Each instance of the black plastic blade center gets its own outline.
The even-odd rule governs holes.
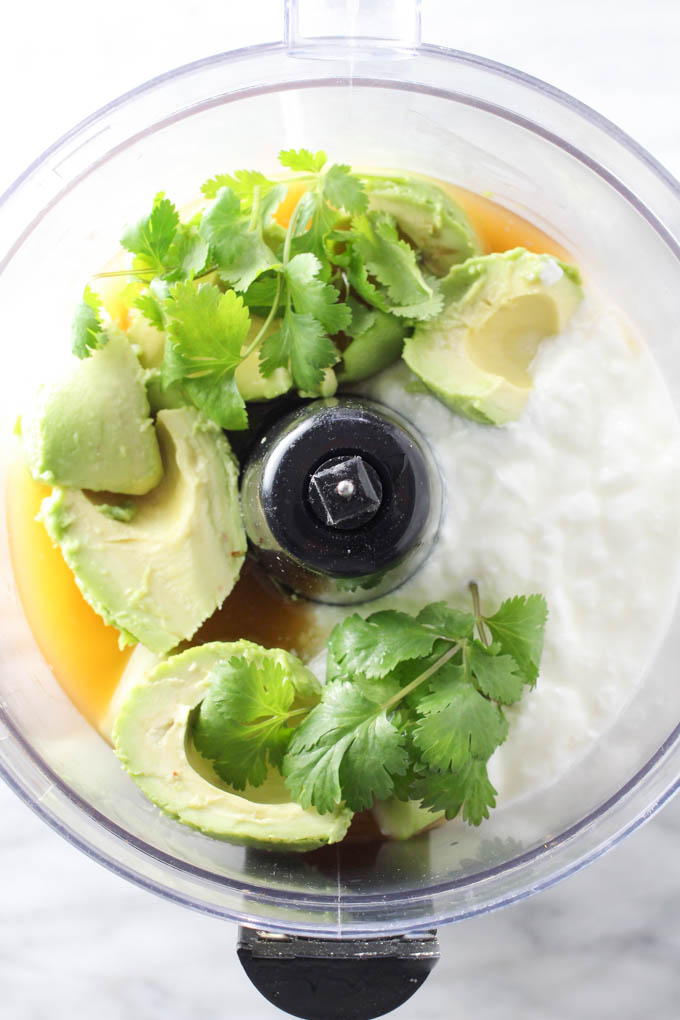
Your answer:
[[[360,456],[356,454],[336,457],[327,460],[311,474],[307,492],[307,498],[316,517],[328,527],[349,530],[361,527],[373,518],[380,508],[382,500],[382,485],[375,469]]]

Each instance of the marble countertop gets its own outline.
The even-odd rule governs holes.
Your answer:
[[[0,1013],[9,1020],[82,1020],[182,1020],[195,1015],[207,1020],[235,1017],[251,1020],[279,1015],[253,990],[235,958],[235,928],[164,902],[108,873],[51,832],[4,785],[0,785]],[[675,801],[613,852],[557,887],[512,907],[441,931],[442,961],[417,996],[392,1016],[436,1020],[474,1014],[484,1020],[676,1020],[680,1012],[680,801]],[[11,5],[0,41],[0,192],[51,141],[90,111],[146,78],[205,54],[277,36],[280,4],[274,0],[255,0],[246,9],[229,2],[212,9],[196,0],[117,0],[114,5],[71,0],[49,5],[43,0],[37,5]],[[577,96],[615,121],[680,177],[680,137],[676,107],[680,93],[680,8],[675,0],[606,0],[537,5],[531,0],[488,0],[475,11],[447,0],[423,0],[424,38],[516,65]]]

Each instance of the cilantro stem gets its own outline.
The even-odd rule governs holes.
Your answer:
[[[486,630],[484,623],[484,619],[481,613],[481,608],[478,585],[475,581],[470,581],[469,586],[472,598],[474,612],[476,619],[476,625],[480,640],[487,648],[491,643],[491,639]]]
[[[411,682],[390,698],[381,707],[382,710],[389,711],[404,698],[440,669],[444,665],[464,646],[461,642],[451,647],[436,660],[434,664],[418,676]]]
[[[254,722],[247,723],[245,726],[250,732],[251,736],[261,730],[266,729],[274,724],[279,724],[287,722],[291,718],[304,714],[308,714],[310,710],[309,706],[282,713],[277,713]]]
[[[110,277],[133,276],[145,276],[151,274],[152,278],[156,275],[156,270],[150,268],[146,269],[127,269],[115,271],[105,271],[94,274],[89,279],[97,279]]]
[[[250,221],[249,220],[248,230],[253,232],[258,223],[259,212],[261,201],[261,189],[260,185],[256,185],[253,190],[253,197]]]
[[[278,273],[277,280],[277,288],[272,306],[265,321],[254,339],[248,347],[245,353],[241,355],[241,361],[245,360],[259,345],[265,335],[267,330],[271,323],[278,308],[280,298],[282,282],[282,276]]]

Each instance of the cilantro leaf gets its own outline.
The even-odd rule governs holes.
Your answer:
[[[309,313],[315,317],[328,332],[332,334],[344,329],[348,325],[351,318],[351,311],[347,305],[338,303],[339,293],[335,287],[317,278],[323,266],[311,252],[294,256],[285,267],[285,274],[291,299],[296,312],[303,314]]]
[[[447,819],[452,819],[462,810],[463,819],[476,827],[489,817],[489,808],[495,807],[497,792],[489,781],[486,763],[476,759],[471,759],[458,770],[435,773],[427,772],[416,779],[410,787],[409,794],[413,799],[421,801],[421,806],[435,812],[445,811]]]
[[[500,643],[503,651],[514,659],[526,683],[533,686],[536,682],[543,645],[544,628],[547,618],[547,603],[542,595],[535,594],[528,596],[518,596],[504,601],[497,612],[492,616],[484,619],[494,639]]]
[[[134,307],[138,308],[143,314],[150,324],[160,331],[165,330],[165,314],[163,304],[150,290],[137,297],[134,303]]]
[[[373,614],[366,619],[354,614],[335,626],[328,641],[330,671],[333,677],[342,676],[350,677],[358,673],[371,678],[384,677],[405,660],[422,658],[432,651],[437,635],[407,614],[392,609]]]
[[[156,195],[151,213],[126,230],[121,239],[121,245],[134,255],[158,275],[162,275],[169,266],[168,255],[179,225],[179,215],[174,205],[161,193]]]
[[[304,807],[315,806],[320,813],[332,811],[343,801],[355,812],[370,806],[374,797],[384,799],[390,795],[394,787],[393,774],[402,775],[407,769],[408,757],[404,747],[404,737],[388,719],[384,710],[364,697],[351,682],[335,681],[324,687],[321,703],[311,711],[295,732],[284,760],[283,773],[293,798]]]
[[[286,723],[305,709],[292,710],[297,690],[282,665],[264,657],[257,663],[235,656],[228,661],[218,663],[212,671],[210,687],[194,722],[193,734],[195,747],[203,757],[213,761],[215,770],[222,779],[239,791],[247,785],[258,786],[266,779],[269,766],[280,768],[293,729]]]
[[[240,198],[230,187],[222,187],[212,206],[204,215],[201,222],[201,234],[209,244],[220,277],[237,290],[246,290],[257,277],[276,263],[275,256],[263,239],[259,230],[253,227],[250,216],[242,211]]]
[[[427,319],[437,314],[443,306],[443,299],[438,282],[433,278],[425,277],[418,265],[415,251],[399,237],[395,219],[387,213],[370,212],[353,218],[347,241],[349,249],[344,259],[351,284],[363,298],[380,309],[406,318]]]
[[[359,178],[352,174],[350,166],[342,164],[333,164],[325,173],[322,180],[323,196],[331,205],[338,209],[343,209],[350,214],[362,214],[368,209],[368,197],[365,192],[363,184]]]
[[[325,276],[330,275],[330,264],[326,249],[327,239],[332,232],[338,220],[338,212],[330,206],[324,199],[322,191],[318,189],[310,189],[301,197],[299,205],[299,212],[296,219],[296,234],[294,238],[292,247],[295,254],[310,253],[317,257],[322,267],[322,271]]]
[[[300,390],[311,391],[317,389],[323,378],[323,369],[329,367],[337,361],[338,356],[335,346],[326,335],[320,322],[311,313],[299,314],[288,308],[285,313],[279,329],[265,338],[260,348],[260,368],[263,375],[268,376],[277,368],[289,365],[295,384]]]
[[[441,770],[462,768],[471,757],[486,761],[497,747],[507,737],[508,724],[500,708],[482,696],[472,683],[457,678],[452,682],[441,685],[436,692],[421,699],[416,710],[424,717],[414,726],[413,739],[428,766]]]
[[[471,613],[467,613],[448,606],[444,601],[427,604],[418,614],[416,619],[420,622],[435,630],[443,637],[458,641],[464,638],[472,638],[475,624],[475,618]]]
[[[307,149],[303,148],[298,150],[291,149],[280,151],[278,158],[281,165],[295,171],[316,174],[322,170],[328,160],[325,152],[321,150],[314,153]]]
[[[197,289],[191,281],[173,285],[166,307],[169,315],[168,333],[162,370],[163,385],[181,381],[192,402],[221,427],[237,430],[248,427],[245,405],[235,381],[234,372],[241,359],[241,350],[249,329],[249,314],[240,297],[230,290],[222,294],[214,284],[201,284]]]
[[[214,199],[222,188],[227,187],[237,195],[242,203],[242,208],[251,209],[256,192],[262,197],[277,186],[277,183],[258,171],[241,169],[234,172],[233,176],[228,174],[220,174],[204,182],[200,189],[207,199]]]
[[[87,285],[83,294],[83,299],[76,309],[72,323],[72,350],[75,356],[81,359],[88,357],[95,349],[103,347],[109,338],[104,328],[100,314],[102,304],[96,293]]]
[[[522,694],[524,680],[515,661],[510,655],[494,654],[479,642],[474,641],[467,651],[467,661],[474,676],[475,683],[479,690],[488,697],[505,705],[512,704],[519,700]]]
[[[353,218],[351,234],[352,240],[369,271],[386,289],[391,305],[405,305],[416,304],[426,299],[429,295],[416,260],[415,250],[399,238],[395,220],[387,213],[373,213]]]
[[[200,234],[197,228],[191,225],[180,223],[171,246],[168,252],[167,261],[173,268],[166,269],[164,274],[165,279],[171,280],[191,278],[205,269],[209,251],[208,243]]]
[[[269,309],[275,302],[278,289],[278,281],[276,273],[266,273],[257,278],[247,289],[243,295],[244,303],[250,308]]]

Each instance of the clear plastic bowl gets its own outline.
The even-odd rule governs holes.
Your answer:
[[[616,302],[646,340],[680,412],[680,351],[677,338],[677,296],[680,292],[680,194],[677,183],[638,146],[594,112],[537,80],[473,56],[431,46],[354,45],[325,40],[325,49],[266,45],[210,58],[169,73],[122,97],[84,122],[40,157],[5,195],[0,206],[0,303],[6,335],[23,336],[25,302],[33,300],[39,278],[43,329],[18,350],[13,371],[2,376],[0,447],[3,470],[13,452],[12,419],[34,387],[36,362],[44,375],[60,359],[83,282],[116,251],[121,225],[143,211],[161,187],[180,205],[193,199],[202,180],[216,172],[247,165],[273,171],[278,148],[307,145],[360,165],[409,168],[492,196],[555,236]],[[70,704],[41,657],[16,595],[5,532],[2,543],[2,665],[0,673],[0,767],[6,780],[37,813],[79,848],[117,873],[169,899],[211,914],[268,929],[338,938],[425,929],[492,909],[544,888],[601,854],[653,813],[677,788],[680,772],[680,686],[676,682],[680,629],[677,604],[669,611],[664,639],[651,657],[639,692],[594,749],[557,786],[496,811],[478,831],[454,822],[406,843],[387,842],[369,856],[351,848],[331,848],[321,859],[257,852],[213,841],[162,817],[123,773],[110,749]]]

